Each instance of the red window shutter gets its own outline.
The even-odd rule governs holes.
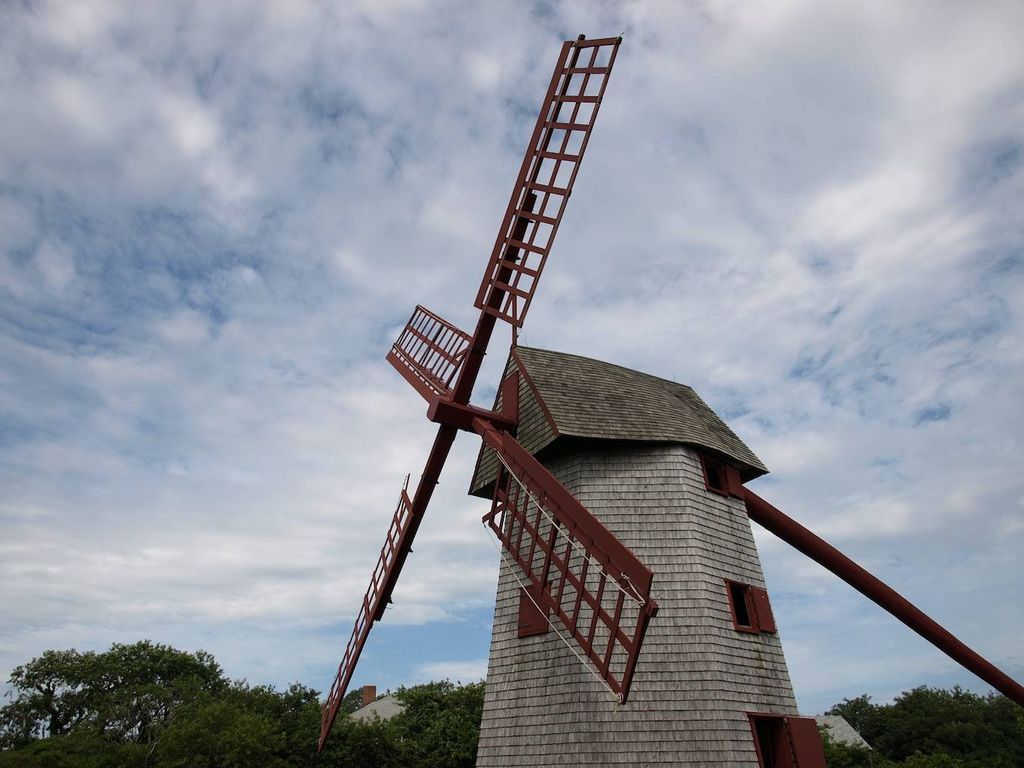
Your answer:
[[[785,721],[797,768],[827,768],[820,734],[814,718],[800,717],[787,717]]]
[[[783,716],[777,715],[748,713],[752,730],[760,768],[798,768],[791,745],[791,739]]]
[[[761,588],[752,586],[750,589],[758,626],[761,632],[776,633],[777,629],[770,605],[767,591]]]
[[[746,585],[744,587],[744,599],[750,619],[750,624],[751,630],[755,633],[762,631],[756,604],[753,593],[753,587]]]
[[[725,583],[727,596],[734,627],[738,632],[755,633],[759,632],[758,618],[751,594],[749,585],[731,581],[726,578]]]
[[[741,478],[738,469],[730,465],[726,465],[725,471],[726,475],[726,485],[729,495],[739,498],[743,498],[743,488]]]
[[[518,637],[523,638],[543,634],[547,632],[550,626],[546,614],[537,605],[542,605],[537,588],[531,585],[528,589],[520,590],[520,599],[518,615]]]

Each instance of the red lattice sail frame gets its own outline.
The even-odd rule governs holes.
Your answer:
[[[491,509],[484,518],[522,574],[529,594],[543,612],[554,616],[621,702],[626,701],[648,622],[658,610],[650,595],[653,573],[514,439],[489,428],[481,432],[486,444],[498,454],[502,467],[494,492]]]
[[[459,430],[514,429],[513,398],[506,398],[507,412],[498,415],[470,405],[470,398],[498,318],[513,323],[514,333],[522,325],[578,171],[621,39],[617,38],[586,40],[582,37],[564,43],[476,300],[480,315],[472,337],[419,305],[386,358],[430,405],[427,416],[440,426],[411,501],[404,491],[386,544],[325,706],[318,751],[323,749],[367,636],[389,599]],[[597,538],[610,543],[602,551],[614,551],[617,541],[581,507],[582,512],[568,513],[568,519],[589,517],[604,532]],[[629,555],[612,559],[640,566],[635,575],[649,590],[651,574]],[[620,675],[613,659],[603,666],[615,676],[616,684],[626,690],[631,672]],[[643,628],[630,646],[631,670]],[[570,508],[574,501],[565,490],[560,509]],[[546,471],[538,463],[529,473],[540,478]],[[608,628],[607,611],[599,614],[600,626]],[[618,643],[617,626],[612,643]],[[523,462],[534,461],[527,453]],[[548,474],[548,481],[561,488]]]
[[[446,397],[450,394],[451,383],[463,361],[471,341],[470,336],[438,315],[418,305],[387,356],[388,360],[424,398],[429,400],[435,395]]]
[[[354,671],[356,663],[374,622],[380,619],[386,606],[383,596],[383,591],[396,564],[398,553],[402,547],[412,518],[412,504],[407,492],[409,477],[407,476],[377,564],[371,576],[371,581],[362,601],[355,623],[336,676],[322,710],[322,724],[318,750],[322,748]]]
[[[475,302],[476,307],[510,323],[518,329],[523,324],[560,223],[595,122],[621,38],[587,39],[564,43]],[[504,293],[497,307],[491,305],[490,294],[496,288]]]

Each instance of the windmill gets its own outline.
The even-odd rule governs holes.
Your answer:
[[[873,576],[742,484],[768,470],[691,389],[606,363],[517,346],[517,340],[556,235],[603,98],[622,38],[587,39],[583,36],[563,44],[474,304],[481,311],[473,334],[465,331],[418,305],[386,358],[427,402],[427,417],[439,427],[419,482],[410,496],[407,478],[324,708],[318,750],[322,750],[373,624],[382,618],[458,431],[479,434],[483,443],[470,491],[492,501],[483,522],[499,542],[502,558],[479,765],[565,764],[551,753],[559,739],[580,737],[544,727],[555,715],[554,701],[575,729],[588,719],[599,723],[589,739],[606,742],[598,751],[607,756],[621,736],[613,723],[624,722],[632,739],[666,755],[685,739],[654,735],[648,724],[682,719],[680,705],[713,713],[696,724],[722,743],[692,753],[693,764],[824,765],[814,721],[798,717],[750,530],[751,519],[839,576],[1008,697],[1024,706],[1023,688]],[[491,337],[499,319],[512,327],[512,349],[491,410],[469,402]],[[714,704],[735,668],[755,677],[727,712]],[[713,524],[728,535],[690,559],[663,545],[669,536],[684,535],[671,546],[682,552]],[[578,678],[558,673],[568,663],[597,678],[609,695],[605,706],[593,704]],[[662,515],[644,516],[647,487],[671,498]],[[682,698],[664,691],[682,686],[704,691],[703,698]],[[729,649],[729,658],[710,658],[702,644]],[[717,664],[714,672],[680,677],[680,670],[699,671]],[[658,562],[659,589],[655,589],[654,572],[647,562]],[[704,592],[690,594],[697,573]]]

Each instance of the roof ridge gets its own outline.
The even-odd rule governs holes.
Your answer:
[[[677,386],[684,387],[690,391],[695,392],[694,388],[687,384],[617,364],[582,355],[563,352],[556,350],[517,345],[512,347],[513,350],[526,350],[547,353],[566,357],[570,357],[596,363],[607,367],[616,368],[632,375],[638,375]]]

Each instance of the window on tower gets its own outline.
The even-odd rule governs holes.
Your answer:
[[[734,620],[736,627],[740,629],[752,629],[756,631],[755,625],[756,621],[752,619],[752,612],[748,604],[749,594],[749,586],[733,582],[728,582],[730,602]]]
[[[742,484],[738,470],[733,466],[711,456],[701,455],[701,463],[707,489],[720,495],[742,497]]]
[[[708,489],[722,494],[728,494],[728,482],[726,474],[726,468],[723,463],[708,457],[703,457],[702,461],[705,478]]]
[[[747,584],[726,579],[725,584],[734,627],[737,631],[754,634],[763,632],[768,633],[773,633],[777,631],[766,589]]]
[[[760,768],[826,768],[822,742],[814,718],[785,716],[774,714],[748,713]]]

